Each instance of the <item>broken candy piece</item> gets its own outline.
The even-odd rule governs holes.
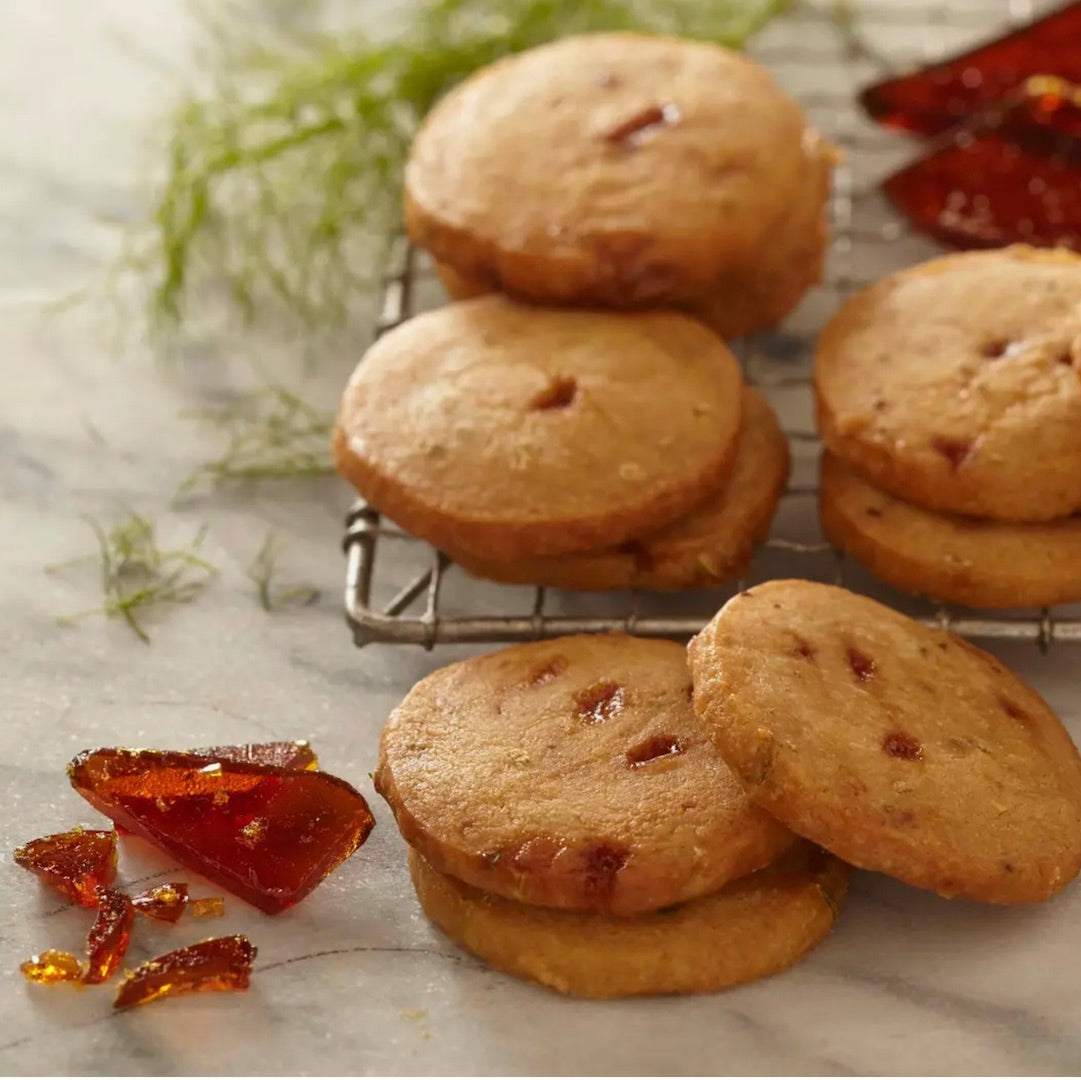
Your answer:
[[[187,883],[165,883],[148,889],[132,897],[132,903],[136,911],[145,916],[165,922],[176,923],[182,916],[188,904],[189,896]]]
[[[1063,87],[1060,94],[1021,96],[996,111],[972,119],[965,129],[883,183],[887,197],[922,231],[957,247],[988,247],[1020,242],[1041,246],[1063,246],[1081,250],[1081,89]]]
[[[1034,76],[1056,76],[1076,82],[1081,82],[1081,6],[1074,2],[1022,28],[913,73],[889,79],[863,91],[859,101],[876,121],[923,135],[938,134],[1012,93],[1021,83]]]
[[[211,758],[223,758],[231,761],[252,763],[286,769],[308,770],[313,771],[318,769],[318,759],[310,743],[305,740],[245,744],[230,746],[216,746],[188,751],[189,753]]]
[[[78,826],[66,832],[49,835],[29,842],[14,851],[14,862],[36,874],[44,882],[83,907],[97,908],[96,888],[111,884],[115,877],[117,861],[117,837],[114,831],[89,830]]]
[[[117,1009],[143,1004],[158,998],[190,992],[217,990],[239,990],[248,988],[252,965],[257,951],[245,935],[234,935],[215,939],[210,939],[179,949],[147,962],[125,975],[119,987],[114,1003]]]
[[[225,903],[223,897],[208,897],[192,900],[189,905],[189,914],[194,918],[205,918],[222,917],[225,913]]]
[[[127,950],[135,913],[134,907],[130,898],[117,890],[102,888],[98,890],[98,914],[88,936],[88,961],[83,983],[94,984],[106,981],[116,972]]]
[[[364,842],[375,822],[364,798],[344,781],[321,772],[288,770],[188,753],[146,750],[102,749],[82,753],[67,767],[72,784],[94,807],[124,827],[150,841],[189,867],[268,913],[275,914],[297,903]]]
[[[71,953],[49,949],[31,957],[20,965],[20,971],[29,982],[41,984],[76,983],[82,981],[83,969],[81,961]]]

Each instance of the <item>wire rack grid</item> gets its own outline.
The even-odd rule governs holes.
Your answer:
[[[807,6],[769,29],[752,52],[802,104],[810,117],[845,156],[835,175],[831,209],[833,239],[824,279],[780,331],[735,344],[747,382],[766,394],[783,419],[793,452],[793,480],[782,500],[772,531],[747,578],[720,589],[669,595],[652,593],[587,594],[491,585],[470,580],[443,555],[392,525],[359,500],[346,520],[346,616],[357,645],[381,642],[422,645],[524,641],[575,633],[615,631],[683,639],[698,631],[726,598],[757,580],[783,576],[832,581],[883,599],[923,621],[970,637],[1027,640],[1046,650],[1054,642],[1081,641],[1081,611],[1048,608],[990,614],[950,608],[900,594],[880,585],[827,544],[818,529],[816,499],[818,443],[810,413],[810,373],[814,334],[846,295],[892,270],[933,255],[935,250],[892,214],[878,192],[877,180],[912,153],[903,139],[873,127],[856,112],[854,91],[883,74],[885,66],[901,68],[939,58],[999,30],[1028,21],[1049,7],[1033,0],[894,0],[856,6],[860,44],[842,36],[826,9]],[[443,299],[429,262],[403,240],[394,249],[387,269],[376,337]]]

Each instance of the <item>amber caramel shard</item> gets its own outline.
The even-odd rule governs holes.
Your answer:
[[[344,781],[320,772],[291,770],[188,753],[145,750],[103,749],[83,752],[68,766],[71,783],[94,807],[125,828],[145,838],[187,866],[268,913],[278,913],[301,900],[365,841],[375,821],[364,798]]]
[[[189,901],[189,891],[186,883],[176,882],[162,884],[148,889],[132,897],[132,904],[137,912],[150,918],[175,924],[184,913]]]
[[[97,907],[96,888],[110,885],[115,878],[117,861],[117,837],[114,831],[89,830],[78,826],[66,832],[50,835],[31,841],[15,850],[14,862],[31,871],[47,884],[82,906],[90,908]]]
[[[98,914],[88,936],[88,954],[86,971],[83,976],[83,983],[94,984],[107,981],[118,969],[127,949],[135,916],[135,909],[130,897],[116,890],[103,888],[98,890]]]
[[[20,971],[29,982],[40,984],[77,983],[82,981],[83,969],[81,961],[71,953],[50,949],[32,957],[20,965]]]
[[[192,918],[212,918],[225,916],[225,902],[223,897],[207,897],[190,901],[188,911]]]
[[[274,767],[282,769],[294,769],[314,771],[318,769],[318,759],[310,743],[305,740],[245,744],[229,746],[215,746],[187,751],[200,756],[222,758],[236,762],[244,762]]]
[[[218,990],[240,990],[248,988],[252,966],[257,950],[245,936],[234,935],[204,941],[179,949],[147,962],[125,975],[119,987],[114,1003],[115,1008],[124,1008],[146,1003],[159,998],[191,992]]]
[[[861,92],[860,103],[873,118],[884,124],[923,135],[941,134],[973,115],[1013,94],[1022,83],[1035,76],[1054,76],[1081,83],[1081,3],[1075,2],[1009,34],[912,73],[886,80]]]

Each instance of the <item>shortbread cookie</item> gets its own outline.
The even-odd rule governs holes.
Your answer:
[[[749,805],[741,787],[712,745],[692,709],[685,650],[675,643],[613,635],[586,635],[514,647],[445,667],[420,682],[393,713],[384,730],[375,785],[393,810],[403,837],[438,869],[482,889],[527,903],[631,915],[686,901],[770,863],[794,841],[788,830]]]
[[[797,832],[858,867],[880,871],[947,896],[1002,903],[1042,900],[1061,889],[1081,869],[1081,761],[1067,731],[1038,695],[990,655],[951,634],[923,626],[871,600],[835,587],[801,581],[772,581],[735,596],[689,646],[696,708],[725,758],[747,786],[749,798]]]
[[[893,275],[849,300],[820,337],[815,369],[819,427],[827,447],[882,489],[921,506],[999,520],[1040,521],[1068,516],[1081,508],[1081,256],[1064,251],[1014,247],[1003,250],[949,255]]]
[[[485,893],[433,869],[414,849],[409,852],[410,873],[424,913],[456,942],[500,970],[537,981],[565,994],[595,999],[654,994],[709,993],[774,974],[791,966],[829,933],[847,891],[848,867],[828,854],[802,842],[777,863],[709,895],[670,909],[631,918],[616,918],[592,912],[561,911],[532,906]]]
[[[670,523],[720,487],[730,475],[737,449],[742,397],[738,363],[719,339],[703,325],[676,313],[619,314],[537,309],[492,296],[422,314],[378,340],[359,365],[345,391],[335,433],[334,450],[339,469],[377,509],[436,546],[502,560],[606,547]]]
[[[788,477],[789,459],[787,441],[772,409],[762,396],[749,388],[744,390],[742,426],[735,468],[726,487],[679,520],[657,532],[602,551],[522,560],[508,563],[472,557],[465,553],[447,552],[470,573],[501,582],[533,584],[576,590],[642,589],[681,589],[713,586],[739,577],[748,570],[756,546],[765,538]]]
[[[1081,515],[1042,523],[995,522],[924,509],[876,489],[828,451],[822,461],[820,509],[824,532],[834,545],[867,567],[879,579],[905,591],[927,595],[939,601],[979,608],[999,608],[1081,602]]]
[[[826,240],[824,212],[834,154],[764,69],[736,53],[712,44],[642,34],[608,33],[570,37],[502,60],[467,79],[431,111],[415,141],[406,170],[406,217],[409,234],[440,263],[452,292],[502,291],[521,298],[566,305],[682,308],[699,312],[727,337],[770,325],[785,313],[818,275]]]

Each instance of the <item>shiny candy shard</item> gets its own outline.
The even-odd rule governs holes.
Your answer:
[[[96,808],[121,826],[145,838],[187,866],[268,913],[279,913],[302,899],[363,843],[375,822],[364,798],[344,781],[320,772],[291,770],[181,752],[144,750],[102,749],[81,753],[68,767],[72,785]]]
[[[212,918],[225,916],[225,902],[223,897],[207,897],[190,901],[188,911],[192,918]]]
[[[1074,2],[1006,35],[906,75],[891,78],[861,92],[860,102],[869,114],[880,123],[923,135],[940,135],[970,117],[1010,97],[1028,78],[1050,76],[1081,83],[1081,3]]]
[[[83,966],[80,960],[72,954],[58,950],[49,949],[32,957],[20,965],[20,971],[29,982],[40,984],[78,983],[82,981],[83,973]]]
[[[240,934],[203,941],[181,948],[145,963],[125,975],[119,987],[114,1003],[115,1008],[124,1008],[147,1003],[158,998],[186,993],[216,990],[239,990],[248,988],[252,966],[257,950],[246,937]]]
[[[187,752],[200,756],[222,758],[235,762],[245,762],[285,769],[314,771],[318,769],[318,759],[311,745],[305,740],[206,747]]]
[[[83,983],[94,984],[106,981],[116,972],[127,950],[135,915],[135,909],[130,898],[117,890],[103,888],[98,890],[98,915],[88,935],[88,958]]]
[[[35,839],[15,850],[14,862],[29,870],[50,886],[80,905],[89,908],[97,908],[96,888],[110,885],[115,878],[117,861],[117,836],[113,830],[103,831],[86,829],[78,826],[68,831]]]
[[[147,917],[175,924],[184,913],[189,901],[188,887],[185,882],[166,883],[152,887],[132,897],[132,904],[137,912]]]

